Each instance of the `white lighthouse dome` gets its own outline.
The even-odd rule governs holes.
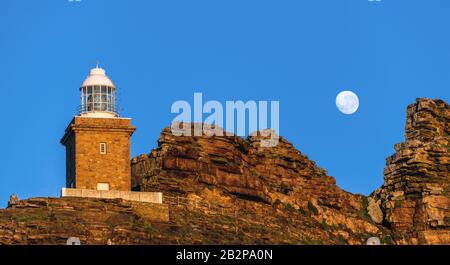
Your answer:
[[[82,87],[92,86],[97,85],[102,85],[116,88],[115,87],[113,83],[106,74],[105,70],[97,66],[97,67],[90,70],[90,73],[81,86]]]
[[[98,67],[98,64],[95,68],[91,69],[89,75],[80,87],[81,99],[80,115],[83,116],[105,118],[111,118],[118,117],[116,106],[115,86],[112,81],[108,77],[104,69]]]

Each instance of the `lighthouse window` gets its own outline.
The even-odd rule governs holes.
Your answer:
[[[115,111],[113,107],[113,104],[110,104],[109,107],[109,111],[114,112]],[[113,99],[113,98],[112,94],[109,94],[109,102],[114,102]]]
[[[92,111],[92,95],[88,95],[87,98],[87,111]]]
[[[100,95],[94,92],[94,110],[100,110]],[[94,90],[95,92],[95,87]]]
[[[114,88],[107,86],[89,86],[81,88],[81,94],[82,98],[81,100],[82,112],[99,111],[106,111],[115,112],[114,100]]]
[[[107,148],[106,143],[100,143],[100,154],[105,155],[107,152]]]
[[[92,88],[93,87],[89,86],[88,87],[84,89],[86,89],[86,98],[85,102],[86,106],[84,108],[85,111],[92,111],[93,109],[93,103],[92,92]]]

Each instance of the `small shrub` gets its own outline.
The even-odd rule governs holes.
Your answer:
[[[148,234],[151,234],[153,232],[153,228],[151,223],[148,222],[144,222],[143,227],[144,231]]]
[[[346,245],[348,244],[346,239],[340,234],[338,236],[338,243],[341,245]]]
[[[362,204],[363,208],[368,208],[369,204],[368,198],[364,196],[363,198],[362,196]]]
[[[367,221],[372,222],[372,220],[370,216],[368,211],[369,203],[368,198],[364,196],[362,198],[362,207],[359,213],[359,216],[363,219]]]
[[[51,219],[49,214],[31,214],[29,215],[14,215],[11,217],[13,221],[18,222],[16,223],[23,222],[42,221],[43,221]]]
[[[258,175],[255,169],[251,168],[253,169],[250,169],[250,173],[252,176],[253,177],[257,177]]]
[[[326,231],[330,229],[329,225],[326,223],[325,219],[322,219],[322,221],[321,225],[322,229]]]
[[[311,201],[308,201],[308,205],[306,206],[308,206],[308,210],[314,214],[314,215],[318,215],[319,211],[318,210],[313,204]]]
[[[295,211],[295,208],[289,203],[288,203],[285,205],[285,209],[289,212],[291,212]]]
[[[290,189],[288,185],[284,183],[281,183],[280,187],[279,188],[282,193],[286,195],[288,195],[290,190]]]
[[[309,217],[309,212],[306,210],[302,208],[299,208],[299,211],[303,216],[308,217]]]

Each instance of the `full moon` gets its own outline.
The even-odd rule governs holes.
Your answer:
[[[336,105],[339,110],[343,113],[349,115],[354,113],[358,110],[359,104],[359,100],[356,94],[351,91],[342,91],[337,95],[336,100]]]

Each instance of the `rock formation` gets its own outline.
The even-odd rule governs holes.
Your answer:
[[[442,100],[419,99],[408,107],[406,121],[406,142],[395,145],[395,154],[387,158],[384,174],[385,181],[382,187],[373,193],[370,199],[370,208],[375,209],[371,215],[388,227],[394,232],[396,242],[406,244],[450,244],[450,196],[449,192],[450,176],[450,136],[450,106]],[[382,210],[382,218],[379,217]]]
[[[164,205],[150,204],[118,200],[75,198],[36,198],[21,200],[12,196],[7,209],[0,209],[0,244],[64,244],[69,237],[79,237],[83,244],[364,244],[369,237],[380,237],[382,244],[450,244],[449,149],[449,138],[450,106],[442,100],[419,99],[407,109],[406,142],[395,145],[395,154],[387,158],[384,184],[369,197],[349,193],[339,188],[334,179],[286,140],[280,137],[277,147],[262,147],[260,143],[266,132],[258,133],[246,139],[234,136],[194,137],[174,136],[168,127],[162,131],[157,148],[131,160],[133,190],[140,191],[161,191],[164,195]]]
[[[132,170],[133,182],[136,190],[151,191],[162,191],[167,196],[181,196],[187,198],[193,197],[221,205],[226,208],[234,208],[239,212],[247,210],[251,204],[261,204],[279,209],[286,214],[286,209],[306,214],[312,219],[330,229],[343,243],[362,244],[368,235],[388,237],[381,226],[376,225],[368,216],[366,210],[367,201],[364,196],[350,194],[337,187],[335,179],[327,175],[326,171],[319,167],[296,149],[292,144],[280,137],[279,144],[275,147],[262,147],[260,142],[267,133],[259,133],[246,139],[234,136],[194,137],[189,136],[174,136],[169,127],[162,131],[157,147],[150,154],[142,155],[132,160]],[[255,220],[268,218],[265,213],[256,210],[254,214]],[[302,226],[302,229],[314,235],[314,229],[309,230]],[[276,210],[273,214],[278,215]]]
[[[0,244],[66,244],[69,237],[78,237],[83,244],[97,244],[106,245],[109,241],[115,244],[147,244],[151,242],[161,242],[152,237],[151,229],[153,224],[165,223],[169,220],[168,209],[167,205],[144,203],[137,203],[115,199],[60,198],[32,198],[27,200],[20,200],[6,209],[0,209]]]

